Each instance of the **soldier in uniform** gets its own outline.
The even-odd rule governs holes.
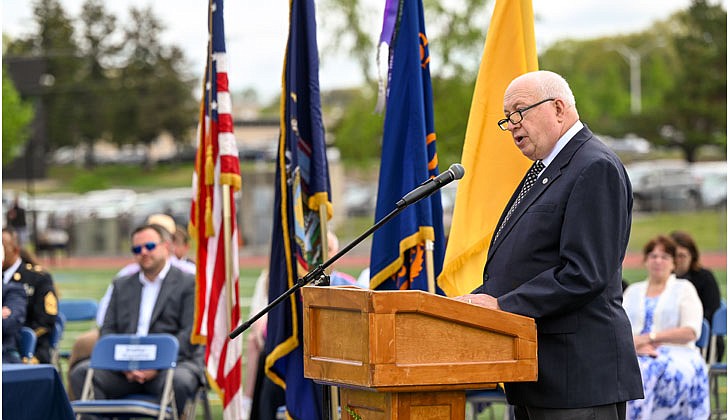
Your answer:
[[[34,330],[37,337],[37,345],[35,353],[35,357],[39,363],[51,363],[51,337],[58,311],[58,301],[52,277],[41,267],[21,257],[21,250],[16,233],[10,229],[6,228],[2,232],[2,241],[5,257],[2,264],[3,270],[3,282],[11,281],[21,283],[26,291],[28,302],[25,325]]]

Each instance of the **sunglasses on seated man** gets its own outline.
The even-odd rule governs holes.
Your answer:
[[[152,242],[147,242],[142,245],[133,246],[132,245],[131,250],[133,254],[141,254],[143,248],[145,248],[149,251],[152,251],[157,247],[158,243]]]

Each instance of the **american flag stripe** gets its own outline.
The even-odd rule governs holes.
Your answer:
[[[242,373],[241,369],[242,343],[240,339],[230,340],[226,335],[240,322],[238,244],[239,234],[235,217],[230,219],[231,239],[224,238],[223,202],[224,186],[229,184],[230,214],[235,216],[234,192],[240,189],[241,183],[237,145],[233,131],[232,104],[228,83],[227,64],[224,41],[223,0],[215,0],[210,2],[210,56],[205,75],[205,88],[198,131],[198,147],[193,178],[193,201],[191,211],[191,232],[197,244],[197,265],[195,323],[193,327],[193,341],[206,345],[205,365],[212,387],[221,393],[224,419],[239,419],[242,415]],[[230,308],[226,285],[225,248],[227,240],[232,258],[231,276],[232,308]]]

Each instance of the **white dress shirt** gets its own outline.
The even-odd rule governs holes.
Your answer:
[[[4,271],[3,272],[3,284],[7,284],[10,280],[15,272],[17,271],[23,261],[19,257],[14,264]]]
[[[141,299],[140,304],[138,321],[136,335],[145,336],[148,334],[152,315],[163,281],[167,274],[171,266],[169,260],[155,279],[148,279],[140,270],[139,275],[139,280],[142,285]]]

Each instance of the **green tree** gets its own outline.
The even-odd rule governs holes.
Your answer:
[[[79,103],[84,105],[76,107],[78,127],[74,130],[79,137],[79,141],[86,144],[86,167],[92,167],[95,163],[93,145],[98,139],[111,137],[110,129],[114,103],[110,94],[112,89],[113,60],[120,47],[113,39],[116,32],[116,17],[106,12],[102,0],[87,0],[83,5],[80,17],[80,28],[82,54],[76,93]]]
[[[78,103],[74,96],[80,62],[78,58],[78,47],[75,41],[75,34],[72,21],[58,0],[38,0],[33,7],[37,32],[29,37],[11,42],[6,51],[6,56],[17,57],[39,57],[45,60],[45,72],[40,81],[41,95],[40,99],[47,115],[46,122],[47,141],[42,141],[47,149],[38,152],[47,153],[49,147],[58,147],[64,145],[76,145],[78,137],[74,129],[78,124],[78,116],[76,110]]]
[[[23,101],[14,86],[4,67],[2,69],[2,164],[9,164],[20,152],[22,147],[28,139],[29,135],[29,125],[34,115],[32,105]]]
[[[487,8],[490,2],[479,0],[458,0],[454,2],[439,0],[424,0],[427,35],[429,42],[435,115],[435,128],[438,138],[438,152],[441,168],[460,159],[474,83],[487,29]],[[366,82],[360,96],[346,105],[344,115],[334,124],[328,127],[334,138],[334,144],[341,149],[343,159],[349,164],[363,159],[378,160],[381,148],[383,117],[373,113],[376,100],[376,77],[372,77],[377,48],[373,30],[364,27],[364,23],[372,20],[373,11],[360,0],[324,0],[320,9],[323,17],[321,25],[325,31],[337,34],[330,45],[321,45],[322,50],[346,50],[359,65],[361,73]],[[387,57],[380,56],[380,66],[386,66]],[[382,68],[380,77],[387,77]]]
[[[642,89],[642,107],[645,111],[663,106],[665,93],[672,85],[673,81],[666,69],[674,64],[674,58],[668,49],[659,47],[660,43],[652,31],[630,35],[599,38],[581,41],[571,40],[563,40],[555,43],[539,56],[540,69],[554,71],[562,75],[568,80],[576,98],[581,118],[588,123],[591,129],[599,133],[620,137],[637,129],[632,125],[630,89],[630,66],[617,50],[629,50],[641,55]]]
[[[679,147],[689,162],[695,161],[698,148],[707,145],[726,146],[726,35],[726,12],[720,4],[712,4],[704,0],[694,0],[689,9],[674,17],[673,22],[676,29],[672,41],[679,60],[678,64],[675,68],[675,82],[670,90],[662,107],[654,110],[645,116],[640,123],[640,132],[660,138],[664,144]]]
[[[130,22],[124,29],[124,48],[121,53],[124,63],[120,70],[114,93],[118,107],[115,112],[113,141],[120,144],[140,144],[148,146],[163,132],[168,132],[179,141],[196,125],[196,106],[192,93],[192,82],[184,72],[186,64],[182,50],[176,47],[165,47],[160,40],[160,34],[163,29],[162,24],[150,9],[130,8]]]

